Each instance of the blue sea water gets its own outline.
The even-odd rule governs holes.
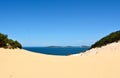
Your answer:
[[[24,47],[23,49],[30,51],[31,51],[44,54],[53,55],[60,55],[64,56],[73,54],[77,54],[85,51],[89,49],[87,48],[73,47],[59,47],[61,48],[57,47],[59,48],[55,47],[50,48],[52,47]]]

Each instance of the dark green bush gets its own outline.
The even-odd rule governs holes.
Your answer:
[[[8,39],[8,36],[1,33],[0,34],[0,47],[12,49],[16,48],[20,48],[21,50],[22,46],[18,41],[11,40],[13,39]]]
[[[114,32],[101,39],[94,44],[92,45],[90,49],[93,48],[100,47],[106,45],[110,43],[117,42],[120,40],[120,31],[115,31],[117,32]]]
[[[7,35],[5,35],[1,33],[0,34],[0,47],[2,47],[6,46],[7,39]]]
[[[20,48],[21,50],[22,46],[18,41],[14,41],[15,46],[14,44],[15,48]]]

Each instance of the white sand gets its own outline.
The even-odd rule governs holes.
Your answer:
[[[73,55],[69,56],[56,56],[40,54],[18,49],[15,50],[3,49],[1,47],[0,52],[0,78],[120,78],[120,42],[118,43],[113,43],[104,47],[100,48],[93,49],[82,54]]]

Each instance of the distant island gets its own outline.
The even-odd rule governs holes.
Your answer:
[[[91,46],[87,46],[83,45],[85,46],[48,46],[46,47],[53,48],[71,48],[76,47],[85,48],[89,48]]]
[[[81,46],[79,47],[81,48],[89,48],[90,46],[83,45]]]
[[[74,47],[72,46],[48,46],[46,47],[53,48],[65,48]]]
[[[20,48],[21,50],[22,46],[16,39],[15,41],[11,39],[9,39],[7,35],[0,33],[0,48],[1,48],[11,49]]]

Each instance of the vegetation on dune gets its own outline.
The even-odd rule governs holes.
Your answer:
[[[19,48],[20,48],[21,50],[22,46],[18,41],[11,40],[13,39],[8,39],[8,36],[4,34],[0,33],[0,47],[12,49]]]
[[[120,40],[120,31],[115,31],[117,32],[113,32],[105,37],[104,37],[91,46],[91,48],[90,49],[98,47],[104,46],[110,43],[117,42]]]

